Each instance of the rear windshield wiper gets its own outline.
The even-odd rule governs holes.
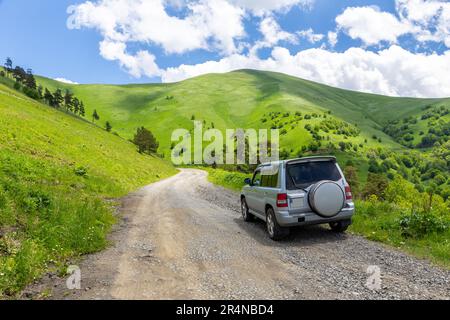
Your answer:
[[[305,192],[306,194],[307,192],[307,190],[305,188],[301,187],[295,183],[294,179],[293,178],[290,174],[288,174],[290,179],[291,179],[292,183],[293,183],[294,187]]]

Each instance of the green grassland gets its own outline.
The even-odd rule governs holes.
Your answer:
[[[138,126],[144,125],[154,132],[161,144],[161,152],[170,155],[171,133],[176,128],[193,128],[191,117],[195,116],[196,120],[205,121],[206,130],[214,124],[215,128],[223,130],[227,128],[269,128],[273,123],[262,123],[261,119],[271,112],[290,112],[291,116],[296,112],[322,114],[331,110],[331,117],[357,126],[361,131],[360,136],[349,139],[359,145],[367,139],[366,147],[387,147],[391,149],[402,149],[401,145],[382,131],[383,127],[388,120],[399,119],[419,113],[426,106],[439,104],[450,100],[432,99],[393,98],[338,89],[277,73],[243,70],[224,74],[211,74],[172,84],[158,84],[115,86],[105,85],[68,85],[44,78],[38,78],[38,82],[46,87],[68,89],[85,102],[88,116],[95,108],[99,113],[101,118],[100,122],[109,121],[113,124],[113,130],[126,138],[131,138],[133,133]],[[281,140],[281,147],[293,151],[292,155],[296,154],[301,146],[310,142],[312,138],[304,129],[304,125],[313,121],[304,120],[285,126],[288,132]],[[383,141],[371,139],[375,135]]]
[[[113,212],[114,199],[145,185],[176,173],[171,164],[155,157],[138,154],[135,146],[125,140],[74,116],[56,110],[28,98],[0,83],[0,297],[14,295],[25,285],[49,269],[62,270],[67,259],[104,248],[107,244],[106,235],[114,221]]]
[[[449,115],[437,110],[450,107],[450,99],[394,98],[339,89],[277,73],[245,70],[223,74],[211,74],[171,84],[107,85],[69,85],[43,77],[36,77],[37,83],[51,90],[68,90],[85,103],[86,118],[80,118],[30,99],[13,89],[14,83],[10,78],[0,78],[0,295],[15,294],[26,284],[50,268],[61,269],[68,258],[102,249],[106,244],[105,236],[114,221],[111,207],[113,199],[139,187],[175,173],[175,169],[167,162],[155,157],[140,155],[129,141],[138,127],[144,126],[152,131],[160,143],[159,152],[169,159],[172,131],[179,128],[193,129],[192,117],[202,122],[204,129],[279,128],[281,135],[281,153],[284,158],[321,153],[336,155],[342,167],[355,166],[360,187],[354,192],[362,194],[370,172],[388,177],[391,183],[399,174],[422,192],[417,198],[429,198],[424,190],[439,180],[438,187],[442,197],[436,195],[432,214],[436,216],[432,226],[438,228],[442,219],[448,219],[450,204],[450,182],[448,175],[450,164],[450,144],[448,140]],[[398,207],[389,202],[360,200],[352,231],[445,264],[449,264],[450,241],[448,231],[431,232],[418,237],[404,238],[405,227],[398,222],[406,216],[408,209]],[[246,173],[207,168],[211,182],[236,190],[242,186]],[[102,130],[107,120],[113,125],[112,134]],[[91,116],[96,109],[101,119],[92,124]]]

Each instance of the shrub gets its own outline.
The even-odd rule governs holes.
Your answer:
[[[437,215],[432,212],[415,212],[411,214],[405,214],[399,219],[398,223],[404,237],[421,238],[429,234],[434,233],[440,233],[446,231],[449,227],[449,222],[445,220],[445,218]]]
[[[85,167],[81,166],[77,168],[76,167],[75,171],[74,171],[77,176],[86,177],[88,172],[88,169]]]

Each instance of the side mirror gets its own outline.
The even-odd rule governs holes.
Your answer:
[[[244,181],[245,184],[247,185],[251,185],[251,179],[250,178],[246,178]]]

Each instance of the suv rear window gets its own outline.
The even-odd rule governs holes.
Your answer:
[[[336,165],[333,161],[316,161],[314,162],[307,162],[303,163],[291,164],[287,166],[286,175],[287,175],[286,179],[287,189],[290,190],[301,188],[302,189],[307,188],[312,185],[320,181],[327,180],[338,181],[342,178],[340,173]]]

